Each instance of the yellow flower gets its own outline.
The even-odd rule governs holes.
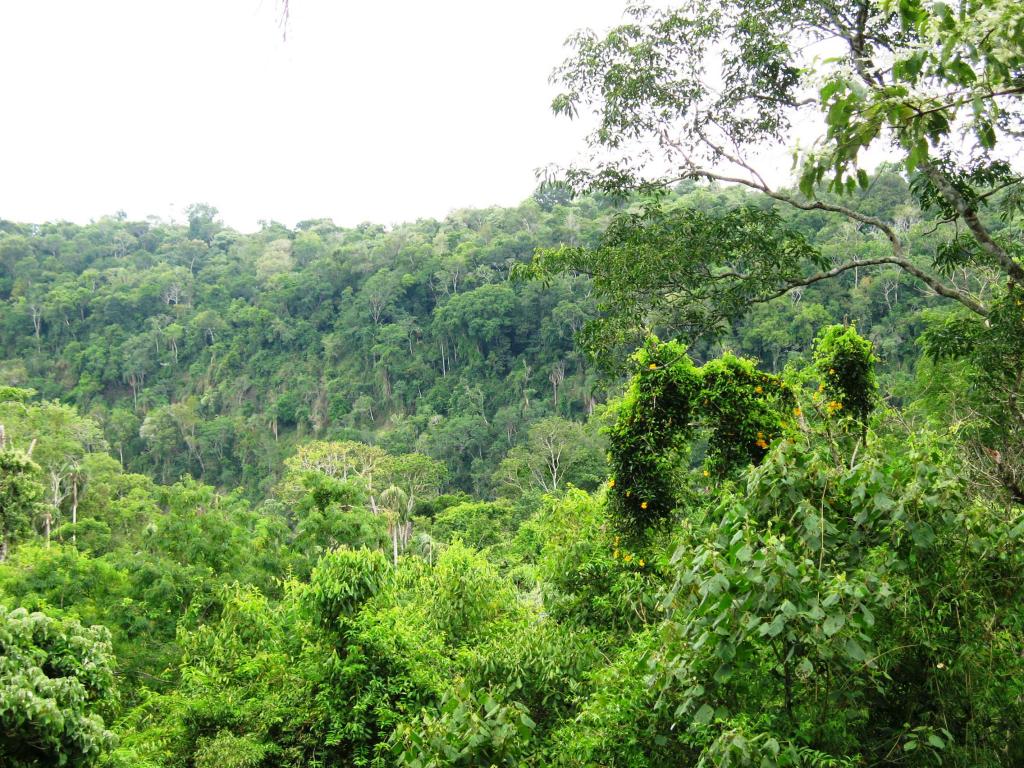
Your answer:
[[[793,409],[793,415],[798,417],[802,415],[802,410],[798,407]]]
[[[628,563],[632,561],[632,555],[628,553],[626,553],[623,557],[623,562]]]
[[[763,392],[763,388],[760,384],[754,388],[754,392],[758,394],[760,394]]]
[[[657,369],[657,364],[653,363],[652,362],[649,366],[650,371],[651,370],[653,370]]]
[[[705,469],[703,472],[703,476],[705,477],[709,477],[709,471]]]
[[[761,439],[756,442],[757,446],[763,449],[768,449],[768,444],[764,441],[766,440]]]
[[[816,391],[821,392],[824,390],[824,383],[819,383],[818,390]]]
[[[608,483],[608,486],[612,488],[615,487],[615,479],[613,478],[614,479],[610,479]]]
[[[648,507],[648,503],[647,501],[643,501],[640,506],[642,507],[640,508],[646,510]]]
[[[645,565],[645,561],[642,559],[641,558],[638,562],[638,564],[640,567],[644,567]]]
[[[613,552],[613,559],[617,559],[619,556],[619,551],[620,550],[616,549]]]
[[[765,437],[763,432],[759,431],[757,434],[757,439],[759,440],[763,440],[764,438]]]
[[[835,374],[835,370],[834,368],[830,368],[829,370],[829,374]]]

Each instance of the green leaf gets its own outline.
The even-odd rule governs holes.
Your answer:
[[[866,659],[866,652],[854,638],[849,638],[846,644],[845,650],[848,656],[855,661],[862,662]]]
[[[823,631],[826,636],[832,636],[837,632],[845,625],[846,619],[845,614],[839,613],[835,613],[828,616],[823,623],[822,627]]]
[[[881,511],[887,511],[893,508],[895,501],[882,492],[873,497],[874,506]]]
[[[710,722],[714,714],[714,710],[709,704],[703,704],[694,715],[693,722],[698,725],[705,725]]]

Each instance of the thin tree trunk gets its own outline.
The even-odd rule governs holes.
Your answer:
[[[77,535],[75,527],[77,523],[78,491],[77,477],[73,482],[72,487],[72,523],[73,527],[72,532],[72,540],[73,544],[77,545]]]

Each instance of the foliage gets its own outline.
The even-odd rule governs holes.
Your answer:
[[[976,511],[963,507],[956,470],[928,440],[892,454],[892,443],[850,468],[832,466],[829,455],[810,453],[786,444],[750,475],[744,493],[724,495],[712,517],[720,521],[682,545],[676,555],[677,581],[667,596],[671,633],[664,649],[663,683],[681,692],[675,719],[689,724],[692,742],[709,759],[743,746],[752,731],[774,734],[775,747],[757,746],[773,765],[801,759],[801,749],[811,749],[837,760],[856,755],[867,761],[882,760],[895,749],[953,750],[955,763],[986,764],[1001,760],[1002,739],[988,740],[1002,717],[1015,715],[987,707],[988,692],[1007,684],[991,677],[976,690],[980,699],[965,691],[952,669],[975,668],[974,654],[1007,653],[999,640],[962,637],[957,628],[967,612],[994,609],[999,595],[1017,594],[1021,586],[1017,579],[991,581],[990,567],[1007,576],[999,551],[1014,537],[1004,519],[983,533],[974,526]],[[1003,655],[1001,663],[1014,667],[1020,662]]]
[[[1024,377],[1024,296],[1016,286],[996,305],[986,323],[953,313],[932,323],[920,341],[934,363],[927,386],[928,397],[920,400],[918,408],[929,412],[941,423],[952,419],[954,428],[970,449],[972,473],[978,482],[995,488],[1015,502],[1024,504],[1024,413],[1020,405]]]
[[[633,356],[633,363],[636,373],[618,408],[618,419],[608,432],[612,467],[610,495],[633,531],[638,532],[667,518],[678,502],[673,470],[680,463],[680,453],[690,430],[691,411],[699,385],[699,375],[682,347],[674,343],[661,345],[655,337]]]
[[[781,294],[788,281],[801,276],[807,267],[824,267],[824,259],[802,233],[786,223],[776,211],[743,204],[721,213],[701,210],[684,205],[668,206],[654,199],[637,211],[627,210],[615,215],[596,247],[564,247],[539,250],[530,265],[517,269],[520,276],[550,280],[553,276],[565,272],[585,274],[592,279],[600,316],[589,322],[583,333],[584,344],[592,351],[617,349],[615,342],[632,342],[638,328],[665,328],[692,336],[721,331],[723,326],[748,312],[752,302],[766,301]]]
[[[0,385],[13,392],[32,386],[47,400],[57,397],[97,420],[107,441],[129,469],[170,483],[187,473],[221,489],[244,486],[250,498],[259,499],[280,480],[281,461],[309,439],[380,444],[393,454],[424,453],[447,464],[454,487],[488,493],[492,473],[534,422],[551,415],[580,421],[600,396],[572,342],[573,328],[592,312],[584,280],[558,280],[549,293],[504,280],[509,265],[527,260],[537,245],[590,241],[603,226],[605,208],[593,202],[562,201],[542,209],[531,199],[516,208],[456,211],[444,220],[425,220],[393,227],[339,227],[327,221],[303,222],[291,231],[274,223],[248,235],[225,228],[210,205],[191,206],[186,224],[107,217],[87,225],[3,223],[0,244]],[[559,370],[557,396],[548,376]],[[0,417],[22,450],[21,437]]]
[[[390,569],[381,553],[364,550],[337,550],[322,558],[312,573],[307,600],[310,609],[316,617],[317,622],[330,631],[337,631],[339,622],[352,618],[366,601],[371,598],[386,584]]]
[[[721,477],[752,464],[757,465],[764,459],[771,445],[781,438],[787,424],[792,422],[800,413],[790,387],[782,378],[761,372],[752,360],[739,358],[727,353],[700,368],[701,387],[696,396],[700,403],[696,410],[709,430],[705,466],[709,472]]]
[[[658,192],[682,180],[710,180],[747,186],[796,211],[822,212],[855,228],[858,248],[829,254],[827,258],[770,258],[741,270],[734,267],[738,219],[753,218],[735,209],[705,217],[672,215],[670,207],[621,217],[630,247],[617,252],[614,242],[539,257],[539,273],[579,269],[614,280],[615,265],[632,278],[598,293],[617,326],[681,301],[682,313],[724,318],[743,309],[743,302],[761,302],[865,267],[888,265],[982,317],[992,309],[984,288],[994,276],[1024,282],[1020,250],[1011,233],[1019,226],[1021,173],[1004,159],[1018,132],[1021,115],[1022,14],[1019,5],[998,0],[979,0],[954,9],[944,3],[871,1],[840,10],[821,0],[730,0],[725,3],[694,2],[677,8],[642,4],[629,7],[627,22],[600,34],[587,30],[570,38],[571,55],[553,75],[563,90],[552,103],[555,112],[573,117],[590,108],[598,126],[589,137],[592,165],[568,169],[564,179],[577,190],[617,194]],[[890,216],[866,209],[855,199],[873,185],[864,156],[880,145],[893,147],[902,166],[915,176],[912,188],[923,207],[937,213],[933,231],[941,230],[943,244],[926,259],[909,249],[903,225]],[[768,148],[793,155],[800,191],[775,188],[756,167]],[[796,125],[821,126],[810,144],[795,145],[790,138]],[[768,242],[786,242],[786,229],[772,224]],[[983,214],[989,205],[996,206],[1004,222]],[[679,324],[691,334],[702,324]],[[634,268],[624,263],[633,253],[638,257]],[[956,269],[967,279],[951,280]]]
[[[34,522],[41,510],[40,502],[44,494],[44,489],[38,478],[40,468],[21,452],[0,448],[0,560],[5,559],[9,545],[31,531]]]
[[[855,423],[866,429],[867,418],[876,405],[878,397],[878,386],[874,364],[877,359],[874,355],[871,342],[858,335],[854,327],[831,326],[823,329],[815,340],[813,359],[816,371],[823,385],[822,391],[827,401],[827,409],[833,417],[851,416]]]
[[[609,430],[613,472],[609,493],[627,530],[637,534],[669,519],[683,499],[684,482],[679,472],[685,465],[690,438],[701,428],[707,432],[705,475],[724,476],[763,459],[771,443],[781,436],[789,411],[799,412],[789,387],[782,379],[759,371],[752,361],[726,354],[697,368],[679,343],[662,344],[653,336],[633,358],[635,372],[623,400],[618,404],[616,422]]]
[[[497,489],[510,496],[525,495],[533,492],[556,493],[569,484],[592,490],[603,478],[605,468],[601,444],[593,429],[557,416],[550,416],[531,424],[525,441],[509,450],[495,473]]]
[[[1019,119],[1020,9],[1001,0],[836,7],[818,1],[731,0],[679,9],[638,7],[609,35],[577,34],[555,106],[562,113],[596,107],[598,165],[545,185],[518,207],[460,211],[391,228],[314,220],[242,234],[222,226],[212,205],[191,205],[186,225],[105,217],[88,225],[0,223],[0,515],[4,534],[0,586],[0,763],[154,768],[495,765],[989,766],[1022,764],[1022,471],[1020,177],[1007,153]],[[824,136],[797,156],[800,190],[770,188],[746,155],[787,143],[802,111],[824,119]],[[866,174],[861,158],[891,138],[902,162]],[[613,374],[628,360],[624,394]]]
[[[76,621],[60,621],[40,613],[0,607],[0,758],[13,768],[28,768],[32,766],[92,766],[103,752],[114,744],[114,737],[104,723],[101,712],[114,695],[113,659],[108,632],[101,627],[84,628]]]
[[[396,733],[396,741],[403,746],[398,753],[397,765],[421,768],[440,768],[444,766],[519,766],[535,764],[531,756],[535,748],[530,739],[535,724],[522,704],[514,701],[507,703],[490,691],[465,688],[456,695],[444,698],[436,716],[424,712],[420,721],[402,725]]]

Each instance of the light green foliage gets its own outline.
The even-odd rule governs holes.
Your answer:
[[[226,731],[221,731],[217,736],[203,740],[196,751],[195,758],[196,768],[259,768],[269,751],[267,745],[248,736],[236,736]]]
[[[709,432],[705,464],[709,471],[720,477],[752,464],[757,465],[764,459],[771,445],[780,439],[787,423],[792,423],[796,416],[796,403],[789,385],[781,378],[761,372],[752,360],[739,358],[726,352],[720,358],[710,361],[699,369],[701,386],[696,396],[699,403],[695,410]]]
[[[420,768],[441,768],[445,766],[514,766],[537,765],[536,745],[530,742],[535,724],[521,702],[505,702],[500,694],[467,686],[452,695],[445,695],[437,713],[423,713],[422,719],[402,726],[396,733],[396,742],[401,745],[396,765]]]
[[[338,623],[353,617],[366,601],[378,593],[391,577],[391,572],[386,560],[381,553],[367,550],[346,550],[342,549],[330,553],[320,560],[312,574],[307,599],[309,607],[319,624],[329,631],[337,631]]]
[[[456,542],[447,549],[438,560],[431,580],[422,585],[429,589],[431,617],[437,628],[453,646],[470,642],[483,630],[494,621],[515,611],[516,606],[515,594],[511,587],[481,555]]]
[[[26,455],[21,452],[0,448],[0,560],[6,557],[10,544],[30,532],[33,524],[40,512],[40,502],[44,494],[44,488],[39,481],[40,470]]]
[[[549,416],[532,424],[524,441],[510,450],[499,466],[495,474],[496,484],[502,493],[515,497],[539,492],[554,493],[564,489],[567,483],[592,490],[603,478],[605,470],[601,443],[592,425],[585,425],[556,416]]]
[[[979,481],[998,490],[1016,503],[1024,503],[1024,415],[1020,405],[1024,384],[1024,294],[1017,286],[995,305],[987,323],[953,313],[936,319],[926,330],[921,342],[932,361],[922,364],[922,396],[915,406],[941,424],[953,419],[953,428],[969,447],[974,464],[980,468]]]
[[[984,159],[975,168],[986,167],[992,160],[987,155],[1001,138],[1007,139],[1007,120],[1019,119],[1020,107],[1016,77],[1024,63],[1024,48],[1021,44],[1024,16],[1017,5],[999,0],[977,0],[955,10],[939,2],[879,3],[880,9],[889,15],[886,22],[875,21],[862,47],[871,58],[890,40],[900,40],[896,45],[889,44],[896,62],[886,78],[874,72],[874,62],[869,59],[851,73],[838,68],[825,76],[819,94],[822,110],[828,114],[828,150],[806,166],[803,176],[805,185],[821,179],[826,171],[834,174],[832,185],[842,185],[846,174],[850,183],[860,153],[884,135],[893,136],[906,156],[909,169],[928,164],[935,158],[948,162],[956,151],[949,140],[959,123],[973,133]],[[967,160],[965,151],[957,160]]]
[[[541,549],[538,559],[538,572],[546,610],[558,620],[579,626],[614,632],[633,631],[656,619],[656,592],[658,580],[654,555],[640,542],[634,542],[615,533],[615,521],[606,505],[580,491],[572,491],[545,509],[538,522]]]
[[[479,550],[500,546],[508,542],[523,521],[523,510],[513,506],[505,500],[496,502],[464,502],[449,506],[435,517],[431,526],[431,533],[435,538],[449,542],[459,539],[467,545]]]
[[[667,706],[659,706],[659,690],[649,683],[650,659],[659,646],[658,630],[653,628],[637,633],[619,652],[613,660],[596,671],[592,681],[593,690],[582,703],[577,718],[562,724],[552,737],[552,765],[578,768],[599,765],[615,768],[655,768],[662,765],[685,764],[692,760],[693,754],[682,741],[682,734],[675,729],[671,709]]]
[[[29,768],[33,766],[92,766],[104,751],[114,744],[114,736],[107,728],[100,713],[112,697],[114,688],[113,661],[108,633],[101,627],[84,628],[77,621],[61,621],[42,614],[0,606],[0,762],[13,768]]]
[[[318,472],[310,471],[304,475],[301,481],[306,493],[295,505],[295,535],[294,546],[302,551],[309,557],[343,545],[357,548],[363,546],[380,548],[384,546],[387,540],[386,524],[382,516],[373,514],[369,508],[365,487],[357,480],[348,481],[340,480]]]
[[[959,635],[956,626],[982,604],[994,609],[998,594],[1021,594],[1019,579],[986,586],[986,572],[1004,557],[987,543],[1008,533],[978,532],[960,495],[957,472],[928,441],[894,454],[892,441],[851,468],[831,466],[829,456],[785,446],[751,474],[743,494],[724,494],[712,516],[721,522],[685,539],[676,556],[677,580],[666,599],[671,633],[662,653],[664,684],[681,697],[674,715],[679,723],[689,723],[692,745],[709,760],[734,749],[742,752],[750,733],[774,734],[772,765],[799,758],[801,746],[811,747],[837,759],[859,755],[869,761],[883,757],[895,740],[903,750],[911,740],[931,750],[947,747],[955,723],[963,761],[971,753],[986,762],[1002,747],[990,740],[995,720],[1016,715],[987,707],[989,694],[1009,683],[988,676],[978,699],[965,691],[952,668],[973,667],[976,653],[1006,653],[1000,642]],[[928,747],[912,731],[913,727],[934,737]],[[1021,661],[1002,655],[1002,664],[1015,668]],[[965,701],[973,701],[974,715],[964,715]]]

